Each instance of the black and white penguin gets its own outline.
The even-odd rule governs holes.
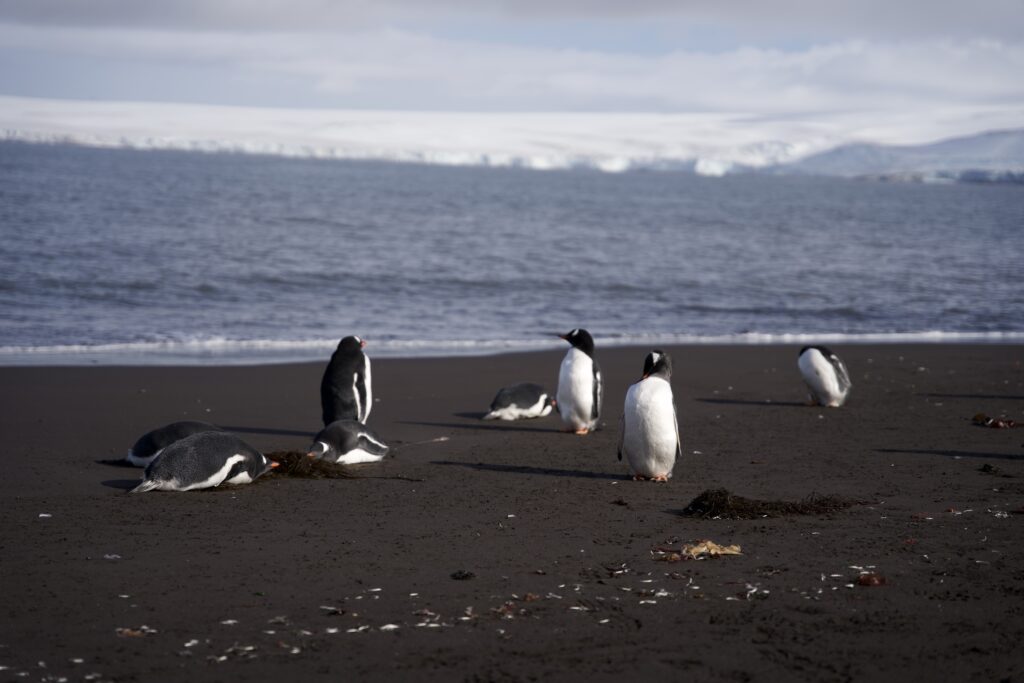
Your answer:
[[[532,383],[520,383],[499,389],[490,406],[490,411],[482,418],[486,420],[496,419],[508,421],[541,417],[549,415],[554,407],[555,401],[541,385]]]
[[[381,461],[390,449],[377,434],[358,421],[352,420],[340,420],[331,423],[317,434],[308,450],[307,456],[338,464],[354,464]]]
[[[603,386],[601,372],[594,355],[594,340],[586,329],[575,329],[564,335],[557,335],[572,345],[561,363],[556,398],[556,406],[567,430],[583,435],[596,429],[601,411],[603,396]]]
[[[809,390],[809,402],[813,405],[819,405],[829,407],[840,407],[846,400],[852,386],[847,369],[839,357],[831,350],[823,346],[807,346],[801,349],[798,358],[798,366],[803,379]]]
[[[625,456],[636,480],[666,481],[671,477],[676,458],[682,454],[671,382],[672,367],[669,355],[659,350],[654,350],[645,357],[642,379],[631,385],[627,391],[621,423],[618,456],[620,460]]]
[[[355,420],[365,424],[372,408],[371,368],[369,359],[362,350],[366,345],[365,341],[356,336],[347,336],[340,341],[325,370],[321,383],[322,419],[325,427],[338,420]]]
[[[166,447],[160,455],[147,466],[142,483],[129,492],[136,493],[154,490],[185,491],[216,487],[222,484],[248,484],[278,465],[234,435],[223,431],[208,431],[193,434],[177,441]]]
[[[129,450],[124,459],[128,464],[144,467],[150,464],[166,447],[187,436],[197,433],[209,431],[222,431],[220,427],[209,423],[198,421],[178,421],[153,430],[141,436]]]

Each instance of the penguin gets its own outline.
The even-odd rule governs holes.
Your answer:
[[[486,420],[497,419],[506,421],[544,417],[551,413],[555,404],[555,399],[549,395],[541,385],[532,383],[520,383],[510,386],[501,388],[491,403],[489,412],[482,418]]]
[[[809,404],[830,407],[839,407],[845,403],[852,386],[847,369],[844,364],[834,352],[823,346],[807,346],[801,349],[798,358],[798,366],[803,379],[809,390]]]
[[[369,358],[362,351],[367,342],[356,336],[347,336],[340,341],[326,368],[321,381],[321,389],[322,419],[325,427],[338,420],[352,419],[365,424],[372,408],[371,370]]]
[[[278,465],[237,437],[225,431],[208,431],[193,434],[177,441],[165,448],[161,454],[146,467],[143,481],[129,492],[138,493],[154,490],[185,491],[216,487],[222,484],[248,484]]]
[[[575,329],[566,334],[557,336],[571,343],[571,347],[561,363],[556,398],[556,406],[562,419],[566,426],[566,430],[580,435],[584,435],[596,429],[601,411],[603,395],[603,386],[601,372],[594,355],[594,340],[586,329]]]
[[[621,419],[618,458],[622,460],[624,453],[635,480],[667,481],[671,476],[676,459],[681,456],[681,445],[671,383],[672,366],[670,356],[659,349],[646,355],[642,378],[627,389],[623,415]]]
[[[332,423],[319,432],[315,437],[307,453],[309,457],[339,464],[354,464],[381,461],[390,449],[377,434],[356,420],[340,420]]]
[[[151,463],[166,447],[179,440],[192,434],[208,431],[224,431],[219,427],[209,423],[198,421],[178,421],[153,430],[141,436],[129,450],[123,461],[127,464],[144,467]]]

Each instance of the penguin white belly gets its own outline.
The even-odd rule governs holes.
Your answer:
[[[362,408],[359,414],[359,421],[364,424],[366,423],[373,406],[371,369],[371,365],[369,357],[364,356],[364,375],[363,380],[365,392],[365,404]]]
[[[624,412],[623,451],[632,470],[637,474],[644,477],[672,476],[672,469],[676,460],[678,434],[671,387],[666,381],[657,377],[651,377],[631,386],[627,393]]]
[[[596,423],[592,416],[594,393],[593,361],[587,354],[574,348],[568,351],[561,364],[556,399],[557,407],[564,422],[570,427],[576,430],[593,428]]]
[[[361,448],[356,448],[341,456],[334,462],[337,464],[356,464],[381,461],[384,457],[383,455],[378,455],[370,453]]]
[[[810,349],[798,358],[798,365],[803,378],[811,393],[813,399],[823,406],[832,407],[839,407],[845,399],[845,395],[842,389],[834,367],[824,355],[815,349]]]

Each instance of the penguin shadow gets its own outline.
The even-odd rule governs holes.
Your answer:
[[[114,467],[136,469],[142,470],[144,468],[140,468],[130,463],[123,458],[118,458],[116,459],[100,459],[95,461],[95,463]]]
[[[708,398],[696,398],[695,401],[714,404],[737,405],[746,405],[764,407],[799,407],[804,408],[808,405],[802,402],[763,400],[748,400],[730,399]]]
[[[569,477],[590,479],[623,480],[628,480],[631,478],[625,475],[581,470],[573,470],[541,467],[518,465],[510,465],[490,463],[472,463],[443,460],[444,461],[430,461],[432,465],[463,467],[480,471],[561,477]]]
[[[141,483],[141,477],[136,479],[120,479],[106,480],[101,482],[101,485],[110,488],[127,491],[133,489]]]
[[[1024,396],[1010,395],[980,394],[962,394],[940,393],[916,393],[917,396],[932,398],[953,399],[964,399],[971,400],[980,399],[1003,400],[1024,400]]]
[[[400,421],[399,424],[450,428],[457,429],[467,429],[485,431],[536,432],[534,433],[555,433],[560,430],[552,428],[545,428],[525,426],[521,426],[522,421],[505,422],[497,420],[482,420],[483,413],[456,413],[454,416],[477,420],[474,424],[449,422]]]
[[[896,454],[925,455],[934,455],[952,458],[991,459],[995,459],[1017,461],[1024,461],[1024,455],[1001,453],[973,452],[967,451],[936,449],[875,449],[875,453]]]
[[[277,428],[237,426],[221,425],[224,430],[231,432],[243,434],[261,434],[283,436],[293,436],[311,439],[316,436],[317,432],[300,430]]]

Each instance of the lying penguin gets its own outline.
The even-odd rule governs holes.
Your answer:
[[[798,366],[803,379],[809,390],[809,402],[813,405],[819,405],[829,407],[840,407],[846,400],[852,386],[846,367],[836,354],[824,346],[805,346],[800,352],[798,359]]]
[[[222,431],[220,427],[209,423],[198,421],[178,421],[153,430],[141,436],[129,450],[123,461],[128,464],[143,467],[148,465],[168,446],[183,438],[196,433],[211,431]]]
[[[138,493],[154,490],[183,491],[217,487],[223,484],[248,484],[278,465],[232,434],[222,431],[207,431],[193,434],[177,441],[165,448],[160,455],[147,466],[142,483],[129,492]]]
[[[672,367],[669,355],[659,350],[654,350],[646,356],[641,380],[631,385],[627,391],[621,425],[618,455],[620,460],[625,456],[636,480],[666,481],[671,477],[674,465],[681,452],[678,424],[671,384]]]
[[[312,458],[321,459],[338,464],[354,464],[381,461],[390,449],[377,434],[356,420],[339,420],[331,423],[317,434],[308,450],[307,455]]]
[[[555,400],[545,390],[541,385],[532,383],[520,383],[500,389],[490,405],[490,411],[482,418],[486,420],[496,419],[508,421],[541,417],[549,415],[555,406]]]

